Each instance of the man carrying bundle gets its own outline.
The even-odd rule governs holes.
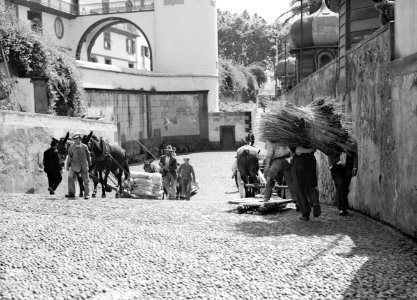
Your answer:
[[[264,201],[266,202],[270,200],[272,194],[272,190],[274,187],[280,173],[283,173],[285,181],[289,189],[293,200],[297,203],[296,193],[295,189],[291,170],[291,166],[287,160],[287,158],[291,157],[291,152],[289,148],[285,146],[282,146],[276,143],[273,143],[267,140],[265,143],[265,147],[267,151],[265,165],[264,175],[266,179],[266,184],[264,192]]]
[[[310,217],[311,207],[313,207],[313,216],[318,218],[321,214],[321,208],[319,202],[319,197],[317,176],[316,169],[316,160],[314,155],[315,149],[310,147],[298,146],[292,149],[295,153],[293,157],[293,177],[296,189],[297,201],[298,206],[302,214],[300,219],[308,221]]]
[[[339,214],[343,216],[347,215],[348,201],[349,188],[352,177],[356,176],[357,172],[358,162],[357,152],[353,151],[344,152],[339,155],[329,156],[328,157],[330,168],[329,168],[335,185],[336,191],[336,195],[338,204]]]

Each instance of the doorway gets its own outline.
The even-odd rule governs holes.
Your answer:
[[[233,126],[220,126],[220,143],[223,150],[234,150],[235,148],[235,127]]]

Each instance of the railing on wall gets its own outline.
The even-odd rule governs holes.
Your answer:
[[[77,15],[77,5],[73,4],[73,0],[12,0],[9,2],[19,4],[36,4],[52,9],[56,10],[73,15]]]
[[[22,4],[22,5],[29,4],[39,5],[55,10],[59,11],[76,16],[77,15],[92,15],[97,14],[120,13],[128,12],[147,11],[154,11],[154,0],[128,1],[127,0],[121,1],[114,1],[94,3],[84,4],[75,4],[73,0],[9,0],[11,3]]]
[[[138,3],[133,4],[129,1],[123,1],[105,2],[86,4],[79,4],[79,15],[105,14],[112,13],[134,12],[141,11],[154,11],[154,0],[145,0]]]

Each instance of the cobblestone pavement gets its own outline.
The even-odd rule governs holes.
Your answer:
[[[337,208],[323,205],[323,216],[306,222],[298,219],[298,214],[293,208],[271,215],[244,214],[240,215],[230,211],[236,206],[227,204],[227,200],[239,198],[231,176],[230,167],[234,156],[234,152],[191,153],[191,163],[195,168],[201,188],[198,194],[189,201],[114,199],[67,200],[59,196],[0,194],[0,299],[417,299],[417,244],[393,229],[355,212],[346,217],[337,216]]]

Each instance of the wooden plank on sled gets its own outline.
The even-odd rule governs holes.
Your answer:
[[[242,203],[238,205],[236,209],[239,213],[243,213],[251,211],[257,211],[261,213],[266,213],[271,211],[278,210],[285,208],[288,203],[292,203],[294,201],[291,199],[278,199],[276,200],[272,200],[265,202],[256,201],[252,202]]]
[[[258,188],[265,188],[265,184],[245,184],[245,187]],[[288,189],[288,186],[284,185],[277,185],[277,184],[273,187],[276,189]]]
[[[294,201],[291,199],[281,199],[283,198],[272,199],[266,202],[259,198],[253,198],[255,197],[251,198],[242,198],[231,200],[228,201],[229,204],[235,204],[252,205],[259,206],[265,203],[275,204],[280,203],[280,204],[285,203],[290,203]]]

